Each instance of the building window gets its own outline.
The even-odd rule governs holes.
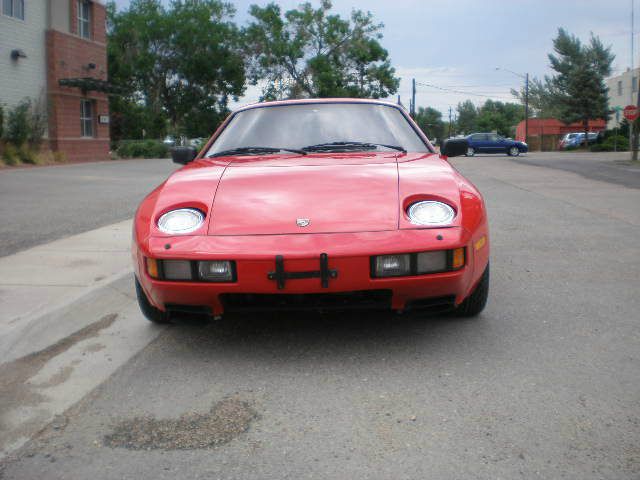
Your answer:
[[[81,111],[80,115],[81,127],[81,137],[94,137],[94,103],[90,100],[81,100]]]
[[[617,83],[617,94],[618,96],[622,96],[622,82],[620,79]]]
[[[636,76],[632,77],[632,92],[637,92],[638,88],[638,77],[634,77]]]
[[[78,0],[77,3],[78,30],[78,35],[84,38],[91,39],[91,2],[84,0]]]
[[[24,0],[2,0],[2,13],[9,16],[24,20]]]

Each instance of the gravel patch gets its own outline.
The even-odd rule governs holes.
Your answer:
[[[151,416],[143,416],[123,421],[115,426],[112,433],[104,437],[104,445],[114,448],[123,448],[135,450],[148,450],[155,449],[172,450],[203,449],[212,448],[227,443],[242,433],[248,430],[250,424],[257,416],[256,412],[246,402],[229,398],[216,403],[207,414],[187,413],[176,419],[157,419]]]

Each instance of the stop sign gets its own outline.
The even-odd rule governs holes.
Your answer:
[[[639,111],[637,106],[633,105],[628,105],[624,108],[623,113],[625,118],[630,121],[633,121],[637,119],[639,115]]]

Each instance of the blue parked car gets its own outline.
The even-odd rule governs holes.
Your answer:
[[[469,145],[466,156],[473,156],[477,153],[497,153],[506,154],[510,156],[517,156],[521,153],[525,153],[529,150],[526,143],[505,138],[495,133],[473,133],[466,137]]]

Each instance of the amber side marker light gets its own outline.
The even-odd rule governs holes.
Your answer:
[[[452,265],[451,265],[453,269],[458,269],[463,267],[465,263],[465,249],[463,248],[457,248],[452,251]]]
[[[152,258],[146,258],[146,262],[147,272],[150,277],[154,278],[154,279],[159,277],[158,264],[157,260]]]
[[[475,242],[474,246],[475,250],[479,250],[485,245],[486,241],[486,237],[484,236],[483,236]]]

